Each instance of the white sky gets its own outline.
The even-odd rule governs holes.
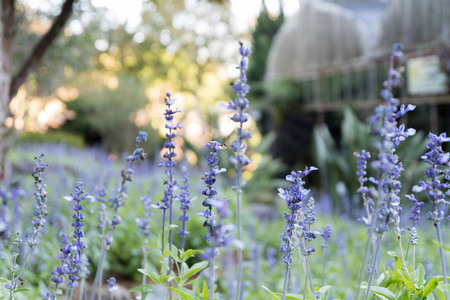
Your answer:
[[[131,31],[139,25],[141,21],[141,13],[143,0],[91,0],[92,4],[97,7],[104,7],[108,9],[119,23],[127,22],[127,29]],[[231,10],[237,19],[237,25],[241,31],[247,31],[252,25],[259,14],[261,7],[261,0],[231,0]],[[299,6],[299,0],[284,0],[284,7],[285,15],[289,17],[297,11]],[[266,5],[271,12],[278,14],[279,0],[265,0]],[[39,2],[39,0],[28,0],[31,1],[35,1]]]

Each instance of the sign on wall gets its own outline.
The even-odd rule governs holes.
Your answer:
[[[440,65],[439,56],[435,55],[430,56],[413,58],[407,60],[407,88],[408,94],[413,95],[447,94],[448,90],[447,74],[442,71]]]

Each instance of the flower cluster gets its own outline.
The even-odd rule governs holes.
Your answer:
[[[221,173],[227,171],[223,168],[219,168],[217,165],[219,161],[218,155],[218,151],[222,148],[221,144],[215,141],[212,141],[205,146],[210,149],[210,154],[207,159],[209,170],[204,172],[203,180],[207,187],[202,191],[202,195],[207,196],[202,205],[207,208],[207,209],[197,214],[207,219],[205,220],[203,226],[209,230],[204,237],[211,244],[211,250],[207,250],[204,257],[213,258],[218,255],[218,247],[221,247],[225,245],[227,241],[227,236],[231,228],[227,226],[223,226],[220,224],[216,223],[216,214],[213,210],[213,206],[223,218],[229,215],[229,212],[227,208],[227,200],[216,197],[217,193],[214,186],[216,182],[216,177]]]
[[[165,168],[165,174],[169,177],[164,183],[166,187],[163,198],[161,199],[162,205],[157,201],[156,206],[159,210],[163,210],[163,227],[162,246],[164,250],[164,234],[165,226],[166,210],[169,209],[169,224],[173,225],[173,209],[172,204],[175,199],[174,190],[177,186],[177,182],[174,178],[175,173],[174,169],[177,165],[174,159],[177,155],[175,151],[176,144],[174,140],[177,136],[175,131],[183,128],[182,123],[174,123],[174,115],[183,111],[178,109],[173,110],[171,106],[175,104],[175,100],[172,98],[170,93],[166,93],[165,104],[167,106],[164,115],[166,121],[165,128],[169,130],[166,134],[166,141],[163,146],[166,149],[163,156],[166,160],[158,165]],[[169,230],[169,247],[171,250],[172,244],[172,229]]]
[[[303,238],[306,243],[306,245],[304,249],[303,248],[303,253],[306,257],[317,250],[314,248],[309,248],[309,243],[317,237],[317,232],[311,230],[311,225],[315,223],[316,221],[315,202],[313,197],[310,198],[309,198],[307,203],[304,215],[304,221],[300,222],[301,230],[302,228]]]
[[[354,153],[357,158],[357,170],[358,182],[360,183],[360,187],[358,188],[357,192],[361,194],[366,212],[366,216],[363,216],[357,220],[360,222],[364,222],[367,227],[371,226],[372,221],[372,217],[374,210],[374,202],[370,194],[369,189],[365,184],[368,180],[367,176],[367,162],[370,158],[370,153],[364,150],[359,153]]]
[[[34,194],[36,202],[35,206],[35,210],[33,214],[32,225],[32,235],[26,235],[28,244],[32,249],[37,243],[36,237],[38,233],[44,226],[45,222],[45,218],[47,215],[47,193],[45,189],[46,185],[43,182],[42,173],[48,168],[48,164],[44,163],[42,158],[45,154],[41,154],[35,158],[36,162],[34,163],[36,168],[32,175],[35,181],[36,191]]]
[[[325,242],[326,243],[321,245],[323,249],[328,247],[328,241],[332,236],[332,229],[330,225],[326,225],[323,230],[320,234],[320,235],[324,240]]]
[[[424,176],[429,179],[425,182],[420,180],[419,185],[413,186],[413,192],[417,193],[423,191],[427,191],[427,197],[434,206],[434,210],[427,213],[427,217],[437,223],[441,222],[444,218],[444,213],[442,206],[450,204],[450,202],[445,200],[445,193],[441,190],[450,188],[450,184],[441,182],[439,178],[445,174],[447,179],[449,178],[447,169],[450,159],[450,153],[442,151],[442,143],[450,141],[450,139],[444,132],[438,136],[431,133],[429,135],[429,141],[427,144],[428,152],[424,155],[420,157],[430,165]]]
[[[292,240],[293,234],[295,229],[299,228],[299,224],[298,215],[301,209],[301,203],[306,198],[310,191],[304,188],[304,183],[303,178],[313,171],[318,169],[314,167],[306,167],[304,171],[293,172],[285,177],[287,181],[293,182],[286,191],[280,187],[278,195],[285,200],[289,213],[285,213],[284,219],[286,220],[285,231],[282,236],[283,244],[280,250],[283,254],[282,259],[288,269],[292,263],[292,255],[295,248]]]
[[[126,159],[129,163],[127,170],[122,170],[121,174],[122,176],[122,181],[117,193],[115,196],[108,199],[113,209],[113,215],[111,219],[106,221],[107,226],[108,224],[109,230],[108,235],[104,238],[108,248],[112,241],[112,235],[114,230],[121,222],[121,218],[118,214],[118,209],[125,205],[128,195],[125,193],[126,189],[126,185],[125,185],[127,181],[132,181],[133,179],[134,172],[132,168],[134,162],[146,160],[145,159],[147,155],[142,148],[139,147],[139,144],[147,140],[147,133],[143,131],[140,131],[136,139],[136,147],[132,155],[128,156]]]
[[[373,135],[379,138],[373,143],[378,153],[377,160],[373,162],[373,167],[379,171],[379,179],[369,178],[371,182],[378,186],[380,203],[376,218],[375,232],[380,233],[384,232],[390,229],[401,232],[399,225],[401,212],[399,192],[401,187],[401,182],[399,181],[400,173],[404,171],[402,164],[399,160],[395,152],[401,141],[404,141],[406,137],[412,136],[416,133],[414,129],[406,129],[404,124],[397,126],[397,120],[408,112],[415,109],[415,105],[410,105],[398,107],[398,100],[393,97],[392,88],[398,86],[399,82],[400,74],[394,70],[394,60],[402,57],[402,48],[400,44],[394,44],[391,54],[389,73],[389,78],[384,84],[386,88],[381,91],[381,95],[384,100],[384,104],[379,106],[375,110],[375,115],[369,118]]]
[[[64,197],[65,200],[70,201],[74,201],[75,203],[74,209],[75,213],[73,216],[74,221],[71,225],[74,229],[72,249],[73,253],[72,252],[71,263],[74,270],[69,276],[69,280],[68,286],[73,289],[78,286],[77,282],[79,277],[78,273],[82,268],[82,259],[81,261],[82,252],[86,247],[86,246],[82,239],[84,237],[84,233],[82,227],[85,225],[83,221],[84,217],[82,211],[84,209],[81,202],[87,199],[93,199],[93,197],[83,191],[84,185],[82,182],[77,182],[75,189],[75,193],[71,193],[71,195]]]
[[[189,175],[187,167],[183,166],[181,169],[181,176],[182,178],[180,188],[181,191],[178,199],[180,203],[180,210],[182,211],[182,215],[179,216],[179,219],[182,223],[182,228],[178,232],[179,235],[181,235],[181,249],[184,249],[185,241],[185,236],[190,233],[186,230],[186,223],[189,219],[187,213],[190,207],[190,204],[193,198],[190,196],[190,192]]]
[[[246,112],[249,106],[249,102],[246,96],[250,90],[250,86],[248,85],[245,71],[248,67],[247,57],[252,53],[249,49],[243,47],[243,43],[240,43],[240,49],[241,59],[240,63],[237,67],[240,71],[240,78],[232,86],[233,90],[236,92],[237,96],[235,100],[229,100],[227,104],[221,103],[221,107],[227,110],[235,110],[236,112],[231,118],[232,121],[238,123],[237,138],[231,145],[232,150],[237,153],[235,157],[230,157],[230,161],[239,169],[244,166],[250,163],[250,160],[244,153],[246,146],[243,140],[251,138],[251,133],[247,130],[243,129],[243,124],[247,122],[249,118],[248,114]]]
[[[113,277],[112,277],[107,280],[107,281],[109,288],[108,286],[109,292],[111,292],[112,293],[118,289],[118,286],[114,283],[116,283],[116,279]]]
[[[15,277],[15,274],[19,268],[18,264],[17,263],[17,259],[20,253],[20,246],[22,242],[22,240],[20,237],[20,233],[16,233],[16,237],[12,243],[15,245],[15,248],[13,256],[13,265],[10,269],[10,273],[12,274],[12,279],[5,284],[5,288],[10,290],[10,295],[13,295],[15,290],[18,288],[19,284],[18,280],[22,280],[21,279],[20,277]]]

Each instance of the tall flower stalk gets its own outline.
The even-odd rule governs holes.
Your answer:
[[[42,159],[45,154],[41,154],[35,158],[35,169],[32,174],[35,181],[36,192],[34,194],[36,202],[32,221],[31,234],[25,235],[29,247],[24,259],[20,267],[16,263],[19,252],[18,248],[21,243],[17,242],[22,240],[17,238],[15,242],[16,248],[14,256],[14,265],[11,271],[12,275],[11,280],[7,283],[7,287],[10,291],[10,299],[14,299],[14,291],[19,287],[19,281],[21,281],[24,270],[32,251],[38,243],[37,237],[39,232],[43,230],[46,221],[47,211],[47,192],[45,189],[46,185],[43,181],[42,175],[48,167],[48,164],[44,163]]]
[[[283,254],[282,259],[286,267],[283,289],[282,300],[285,299],[291,269],[291,265],[293,261],[292,255],[295,248],[293,241],[294,232],[300,228],[300,223],[298,218],[301,208],[302,201],[305,200],[310,191],[304,188],[304,183],[303,178],[312,171],[317,170],[315,167],[305,168],[304,171],[293,172],[285,177],[287,181],[294,182],[285,190],[280,187],[278,195],[285,200],[289,212],[284,215],[286,222],[285,229],[282,238],[283,243],[280,250]]]
[[[374,202],[374,215],[371,220],[368,239],[374,237],[375,241],[374,251],[371,264],[366,295],[363,299],[368,299],[370,294],[370,289],[374,274],[378,267],[378,259],[381,242],[386,231],[391,230],[397,233],[400,248],[402,244],[401,242],[400,213],[401,211],[399,194],[401,186],[401,182],[399,181],[400,173],[404,171],[402,164],[399,160],[395,152],[401,141],[405,141],[405,138],[415,134],[415,129],[405,129],[404,125],[398,126],[397,120],[408,112],[414,110],[415,106],[411,105],[398,107],[398,100],[393,97],[392,88],[400,85],[400,73],[394,69],[394,64],[396,59],[401,59],[403,55],[401,44],[394,44],[391,52],[388,76],[388,80],[384,83],[385,87],[380,93],[385,102],[376,108],[374,116],[369,118],[372,134],[377,137],[374,143],[377,153],[377,159],[372,162],[372,166],[378,171],[377,178],[369,178],[369,181],[375,185],[377,190],[377,196]],[[400,252],[402,263],[405,265],[402,248]],[[363,269],[368,262],[364,261]],[[355,296],[358,298],[359,288]],[[370,248],[366,247],[366,251]]]
[[[209,291],[208,299],[214,300],[215,267],[215,258],[219,253],[218,248],[224,246],[228,230],[220,224],[216,223],[216,215],[213,210],[213,206],[220,213],[226,209],[226,200],[217,197],[217,192],[214,187],[218,175],[226,170],[217,166],[219,159],[217,156],[221,146],[217,141],[212,141],[206,145],[210,150],[210,154],[207,158],[208,170],[204,172],[203,179],[207,187],[202,191],[202,195],[207,197],[202,204],[207,209],[197,214],[207,219],[205,220],[203,226],[209,230],[204,237],[210,243],[210,248],[204,253],[203,258],[208,259],[209,263],[208,289]]]
[[[421,158],[430,165],[427,171],[425,172],[426,182],[422,181],[417,185],[413,187],[413,192],[418,193],[426,190],[428,199],[433,205],[434,210],[427,213],[427,218],[433,222],[436,229],[437,237],[439,244],[443,245],[441,230],[441,223],[444,219],[444,213],[443,206],[450,205],[450,201],[445,199],[445,195],[442,189],[446,188],[446,189],[450,188],[450,183],[441,182],[440,178],[445,175],[446,179],[450,179],[448,166],[450,162],[450,153],[443,151],[442,144],[446,142],[450,142],[450,137],[446,137],[446,133],[442,133],[438,136],[430,132],[429,137],[429,142],[426,144],[429,151],[422,156]],[[440,257],[444,284],[448,283],[447,274],[447,270],[445,254],[443,249],[439,247]],[[448,292],[446,292],[446,299],[448,300],[449,298]]]
[[[84,236],[84,232],[82,228],[84,227],[84,217],[82,212],[83,208],[81,201],[94,198],[88,195],[90,194],[84,192],[83,188],[84,184],[81,182],[77,182],[75,189],[75,193],[64,197],[65,200],[75,202],[74,208],[73,222],[71,225],[74,229],[73,238],[73,242],[70,243],[66,234],[60,234],[63,239],[60,258],[61,258],[61,265],[51,272],[52,276],[51,281],[55,283],[55,287],[52,298],[50,292],[44,291],[43,296],[47,299],[56,299],[58,292],[59,285],[68,279],[66,292],[68,299],[72,299],[73,290],[79,286],[78,281],[83,275],[85,262],[83,260],[82,251],[87,247],[82,239]],[[83,286],[80,290],[84,290]]]
[[[332,236],[332,230],[329,224],[324,227],[324,229],[320,234],[321,236],[324,240],[324,244],[321,245],[321,246],[323,250],[322,271],[322,287],[323,287],[325,282],[325,278],[326,262],[328,245],[328,241]]]
[[[251,88],[247,83],[247,79],[245,71],[248,67],[248,62],[247,58],[251,53],[250,49],[245,48],[240,41],[240,49],[241,59],[237,68],[240,72],[240,78],[233,84],[232,89],[236,92],[237,96],[235,100],[229,100],[227,104],[222,103],[221,107],[227,110],[233,110],[237,112],[231,117],[231,120],[238,124],[237,133],[237,138],[231,143],[231,147],[235,154],[234,156],[230,157],[230,162],[234,164],[236,172],[236,207],[237,239],[242,242],[241,206],[241,199],[243,182],[242,177],[242,170],[244,166],[249,164],[250,160],[245,154],[246,145],[245,140],[251,138],[250,132],[244,129],[244,124],[248,121],[249,117],[246,111],[249,106],[249,102],[246,97]],[[243,251],[242,247],[238,247],[238,271],[237,280],[236,299],[240,300],[242,297],[243,257]]]
[[[136,138],[136,148],[131,155],[126,158],[126,161],[129,162],[128,168],[121,171],[122,180],[115,196],[109,199],[110,204],[113,210],[112,218],[106,222],[108,229],[103,238],[103,244],[99,263],[89,300],[94,300],[97,288],[101,291],[101,283],[104,261],[105,261],[107,252],[113,239],[113,233],[115,229],[121,222],[121,218],[118,213],[120,207],[124,206],[128,197],[126,193],[126,182],[131,182],[133,179],[134,172],[132,168],[134,162],[143,161],[147,155],[144,151],[144,149],[139,147],[139,143],[146,141],[148,134],[141,130]],[[98,299],[101,300],[101,292],[98,292]]]
[[[153,199],[150,195],[150,190],[147,190],[147,195],[141,197],[142,204],[144,209],[144,216],[141,218],[136,218],[136,224],[137,228],[141,229],[141,233],[144,237],[144,244],[142,248],[143,256],[143,268],[146,269],[148,262],[148,250],[149,236],[151,235],[150,228],[150,219],[153,214],[151,211]],[[143,274],[143,285],[146,285],[147,276]]]
[[[185,246],[185,237],[190,233],[186,229],[186,223],[189,219],[187,213],[189,209],[192,198],[190,194],[189,173],[187,167],[183,166],[181,169],[181,177],[182,177],[180,189],[181,191],[179,196],[180,206],[180,210],[182,211],[182,215],[179,216],[179,220],[182,222],[182,226],[178,233],[181,237],[181,249],[184,250]]]
[[[405,260],[407,260],[410,247],[413,243],[413,240],[416,239],[417,232],[413,233],[413,228],[415,232],[415,228],[416,222],[421,219],[420,218],[421,207],[424,203],[425,202],[420,202],[415,198],[414,194],[409,194],[411,195],[405,195],[407,198],[411,200],[414,204],[410,212],[410,216],[409,218],[412,222],[412,226],[407,228],[410,232],[409,240],[405,256]]]
[[[304,221],[299,223],[303,231],[303,238],[305,242],[305,247],[303,251],[303,255],[305,256],[305,280],[303,294],[303,298],[306,299],[307,289],[308,280],[311,276],[309,265],[309,256],[317,250],[311,246],[311,241],[317,237],[317,233],[311,230],[311,225],[315,223],[316,221],[315,203],[314,198],[310,197],[308,200],[304,214]],[[314,292],[314,290],[312,287],[311,291]],[[311,280],[310,284],[313,285]]]
[[[170,93],[166,93],[165,104],[167,106],[164,114],[166,121],[165,127],[168,131],[166,134],[166,142],[164,143],[165,153],[163,154],[165,161],[158,166],[165,168],[165,174],[169,177],[164,183],[166,186],[164,193],[163,199],[161,199],[162,204],[158,203],[155,206],[163,211],[162,238],[162,253],[164,253],[165,237],[165,231],[166,211],[169,210],[169,225],[173,225],[173,202],[175,198],[174,193],[174,189],[177,184],[177,182],[174,177],[175,173],[175,168],[177,165],[174,159],[177,155],[175,151],[176,144],[174,140],[177,136],[175,130],[183,128],[182,124],[174,122],[174,115],[182,111],[177,109],[173,110],[171,106],[175,104],[175,100],[172,98]],[[169,250],[172,250],[172,230],[170,227],[168,240],[169,244]]]

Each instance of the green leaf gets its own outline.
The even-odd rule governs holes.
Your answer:
[[[319,300],[327,300],[329,295],[330,289],[333,287],[329,286],[324,286],[322,287],[318,290],[320,294],[320,296]]]
[[[168,231],[178,228],[179,226],[175,224],[171,224],[171,225],[166,226],[166,231]]]
[[[180,287],[169,287],[169,289],[175,292],[180,296],[181,296],[183,300],[203,300],[203,298],[202,298],[197,295],[192,291],[188,289]]]
[[[411,290],[413,287],[413,283],[411,282],[412,278],[411,278],[409,273],[406,270],[402,269],[401,270],[397,270],[401,277],[402,277],[403,281],[403,282],[408,290]]]
[[[204,280],[206,283],[206,280],[201,276],[199,276],[193,281],[192,285],[192,289],[195,293],[200,294],[201,288],[203,284]],[[187,284],[189,284],[188,282]]]
[[[273,298],[273,299],[278,300],[282,299],[280,298],[276,295],[268,288],[262,285],[260,286],[265,289]]]
[[[159,283],[164,284],[167,282],[169,282],[173,280],[173,279],[177,277],[174,273],[172,273],[168,275],[164,275],[160,277],[159,282]]]
[[[208,290],[208,286],[206,281],[206,279],[203,283],[201,295],[202,298],[207,299],[208,297],[209,292]]]
[[[430,294],[434,291],[435,291],[438,284],[439,283],[437,277],[431,277],[426,283],[422,292],[421,297],[425,297]]]
[[[180,258],[181,258],[183,262],[187,261],[188,259],[195,256],[200,253],[203,253],[203,250],[199,250],[189,249],[185,251],[181,250],[180,251]]]
[[[450,247],[448,246],[441,245],[437,240],[433,240],[433,241],[437,246],[442,248],[447,251],[450,251]]]
[[[131,292],[141,292],[141,299],[146,299],[147,295],[152,292],[153,285],[142,285],[137,287],[136,287],[129,290]]]
[[[435,298],[433,294],[431,294],[427,296],[426,299],[427,300],[435,300]]]
[[[155,273],[150,270],[146,269],[138,269],[139,272],[145,275],[151,279],[154,283],[158,283],[159,281],[160,276],[159,275]]]
[[[398,300],[394,294],[389,290],[385,288],[381,287],[373,286],[369,289],[378,296],[382,296],[382,299],[394,300]]]
[[[182,262],[180,258],[174,253],[177,253],[173,251],[176,251],[172,249],[172,253],[167,247],[164,251],[163,255],[163,259],[167,258],[168,257],[172,257],[177,263],[181,263]]]
[[[208,261],[201,261],[203,262],[199,262],[193,265],[185,275],[184,273],[185,278],[187,279],[193,276],[203,270],[208,266]]]
[[[298,295],[290,293],[288,293],[285,295],[285,299],[290,300],[303,300],[303,296],[302,295]],[[275,295],[281,299],[282,298],[282,294],[280,293],[276,293]]]
[[[423,265],[419,263],[417,268],[414,273],[414,282],[419,286],[417,287],[421,287],[425,281],[425,270]]]

